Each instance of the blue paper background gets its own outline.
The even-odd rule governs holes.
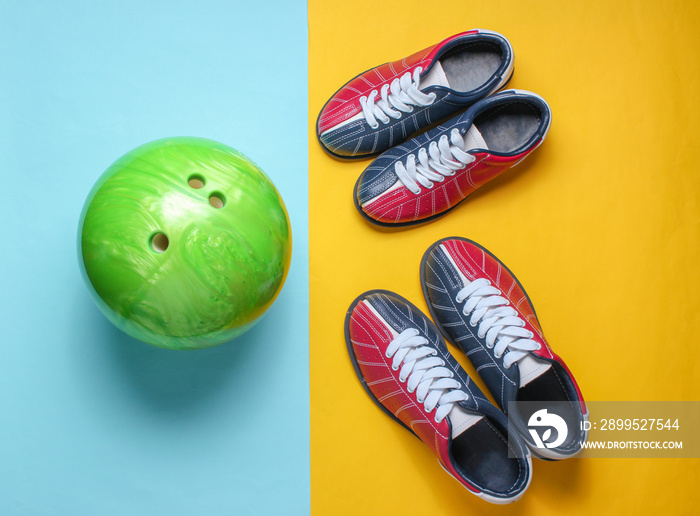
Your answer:
[[[157,2],[3,1],[0,5],[0,252],[2,307],[0,319],[0,513],[4,515],[142,515],[307,514],[309,510],[307,120],[307,26],[305,1],[271,2]],[[119,156],[145,142],[179,134],[217,139],[246,153],[271,177],[287,203],[295,237],[291,271],[280,297],[256,328],[229,344],[199,352],[175,352],[152,347],[129,338],[110,325],[93,304],[78,270],[75,239],[82,204],[96,178]]]

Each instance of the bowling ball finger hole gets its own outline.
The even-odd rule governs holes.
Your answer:
[[[188,180],[188,184],[191,188],[196,189],[200,189],[204,187],[205,185],[205,181],[203,177],[199,175],[192,175]]]
[[[215,208],[219,209],[223,207],[224,207],[226,200],[225,202],[225,198],[222,193],[216,192],[210,195],[209,199],[209,203]]]
[[[162,253],[166,251],[169,245],[169,240],[167,236],[163,233],[160,232],[153,235],[150,243],[153,250],[158,253]]]

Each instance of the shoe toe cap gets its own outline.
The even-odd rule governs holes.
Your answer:
[[[355,191],[357,202],[361,205],[365,205],[385,193],[397,183],[398,178],[391,168],[386,166],[382,163],[378,163],[379,160],[375,160],[362,174],[359,179],[356,186]]]
[[[359,179],[355,187],[355,204],[364,216],[381,224],[395,224],[402,221],[397,220],[396,210],[400,208],[402,192],[405,189],[391,167],[386,167],[381,165],[368,167]]]

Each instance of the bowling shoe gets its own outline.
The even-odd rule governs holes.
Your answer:
[[[413,305],[403,298],[389,291],[373,290],[360,295],[351,305],[345,321],[346,340],[351,360],[363,387],[374,402],[390,417],[416,436],[431,449],[444,469],[472,493],[492,503],[503,504],[515,501],[523,495],[531,480],[531,458],[526,446],[519,438],[507,440],[507,417],[491,404],[449,352],[435,325]]]
[[[362,174],[356,184],[354,194],[356,208],[368,221],[381,226],[408,226],[431,220],[447,213],[478,188],[524,159],[542,143],[550,127],[552,113],[544,99],[532,93],[519,90],[506,90],[478,102],[462,114],[439,126],[387,151],[373,161]]]
[[[505,86],[513,73],[513,53],[511,45],[501,34],[481,29],[475,29],[448,38],[439,43],[403,59],[378,66],[355,77],[338,90],[323,107],[317,121],[317,136],[323,148],[334,157],[345,159],[357,159],[376,155],[407,139],[413,134],[464,109],[478,100]]]
[[[420,266],[422,287],[429,310],[436,325],[444,335],[467,355],[500,407],[509,415],[509,419],[537,457],[553,460],[571,457],[581,449],[586,438],[583,422],[589,418],[586,406],[576,381],[563,360],[552,351],[545,338],[531,302],[522,286],[508,268],[492,254],[478,244],[467,239],[454,237],[441,240],[430,246],[424,255]],[[542,416],[565,423],[567,428],[561,428],[555,424],[557,440],[546,443],[532,427],[543,426]]]

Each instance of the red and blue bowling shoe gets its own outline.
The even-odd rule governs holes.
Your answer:
[[[537,457],[555,460],[570,457],[580,451],[588,434],[582,429],[589,414],[575,379],[562,359],[552,351],[544,336],[534,309],[524,289],[508,268],[486,249],[468,239],[452,237],[438,241],[427,250],[421,262],[421,282],[430,313],[441,332],[467,355],[500,407],[509,415],[509,420]],[[546,423],[541,416],[555,421],[556,434],[549,429],[550,441],[540,438],[536,428]]]
[[[471,492],[489,502],[502,504],[518,500],[528,487],[531,479],[531,459],[527,448],[519,438],[508,440],[507,419],[503,413],[491,404],[450,353],[436,326],[412,304],[398,295],[388,291],[374,290],[362,294],[350,305],[345,324],[346,340],[351,360],[362,385],[373,401],[389,416],[415,435],[432,450],[445,470]]]
[[[354,198],[357,209],[369,222],[384,226],[407,226],[437,218],[452,209],[478,188],[524,159],[543,142],[551,123],[551,112],[545,100],[532,93],[519,90],[507,90],[481,100],[466,111],[443,124],[385,152],[374,160],[361,175],[355,187]]]
[[[475,29],[448,38],[437,44],[401,60],[384,64],[360,74],[339,89],[324,106],[317,120],[317,134],[322,147],[333,156],[345,159],[356,159],[376,155],[408,139],[411,135],[464,109],[478,100],[502,88],[509,80],[513,71],[513,53],[511,45],[501,34],[481,29]]]

